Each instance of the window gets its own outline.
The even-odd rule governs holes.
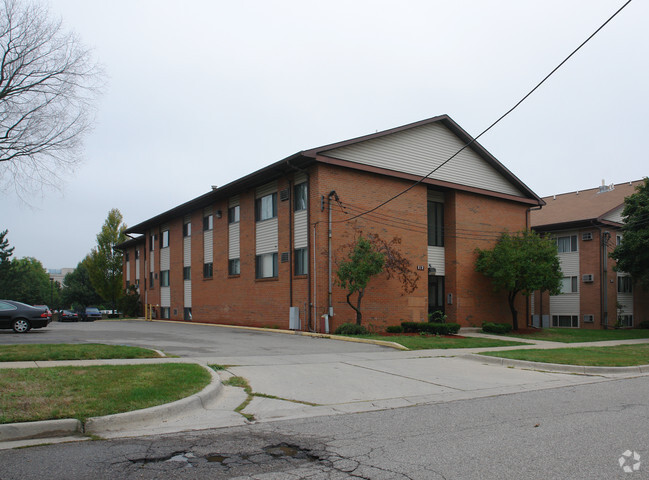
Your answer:
[[[192,319],[192,316],[191,307],[185,307],[184,310],[184,320],[189,321],[193,320]]]
[[[578,328],[579,326],[578,315],[552,315],[552,326],[555,327]]]
[[[187,223],[183,224],[183,237],[190,237],[191,235],[191,223]]]
[[[627,276],[618,276],[617,279],[617,292],[623,294],[627,294],[632,293],[632,278]]]
[[[128,262],[129,262],[129,260],[130,256],[128,250],[125,254],[125,261]]]
[[[152,251],[154,250],[155,240],[155,236],[156,235],[152,234],[150,236],[150,250]]]
[[[209,214],[211,215],[204,216],[203,219],[203,229],[204,231],[213,230],[213,215]]]
[[[161,248],[165,248],[169,247],[169,232],[170,231],[166,230],[162,232],[161,237]]]
[[[164,270],[160,272],[160,286],[163,287],[169,287],[169,270]]]
[[[231,275],[240,275],[240,260],[241,259],[238,258],[234,259],[230,259],[228,263],[228,274]]]
[[[278,276],[278,253],[269,253],[267,254],[257,255],[256,260],[256,278],[273,278]]]
[[[577,252],[577,235],[569,236],[557,237],[557,241],[558,253]]]
[[[191,280],[191,268],[190,266],[186,266],[184,267],[183,268],[183,279],[186,280]]]
[[[622,235],[618,235],[620,234],[616,235],[616,244],[617,246],[621,245],[622,241]]]
[[[11,304],[4,302],[0,302],[0,310],[6,310],[4,311],[12,310],[16,310],[17,308],[17,307]]]
[[[444,204],[440,202],[428,201],[428,209],[427,213],[428,227],[428,246],[444,246],[444,233],[443,229],[444,221],[444,217],[443,213],[444,209]]]
[[[570,293],[578,293],[578,276],[572,276],[570,277],[563,277],[561,281],[561,294]]]
[[[150,272],[149,283],[149,288],[152,289],[154,288],[154,272]]]
[[[307,206],[307,182],[301,183],[294,186],[294,211],[306,210]]]
[[[161,307],[161,318],[164,319],[170,319],[170,307]]]
[[[136,260],[139,259],[140,255],[139,253],[139,249],[136,249],[135,252],[135,258]]]
[[[307,248],[301,248],[295,250],[295,275],[308,275],[308,252]]]
[[[213,263],[205,263],[204,265],[203,274],[204,278],[212,278],[213,276]]]
[[[230,207],[228,210],[228,222],[231,223],[236,223],[240,221],[240,206],[236,206]]]
[[[256,221],[261,221],[277,217],[277,193],[273,193],[271,194],[257,199],[255,205],[255,211]]]

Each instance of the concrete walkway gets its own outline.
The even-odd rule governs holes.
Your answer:
[[[155,359],[0,363],[0,368],[41,368],[72,365],[86,366],[110,364],[189,363],[228,365],[227,369],[213,374],[213,383],[200,394],[164,406],[89,420],[83,434],[81,425],[73,419],[67,423],[37,422],[22,424],[0,425],[0,448],[11,448],[23,445],[84,439],[88,433],[106,438],[148,435],[248,424],[248,419],[233,410],[248,398],[243,389],[221,385],[222,381],[234,375],[246,378],[254,393],[265,396],[254,396],[242,413],[250,415],[258,422],[378,410],[569,386],[649,374],[649,367],[626,367],[617,369],[596,367],[579,367],[581,375],[574,375],[576,367],[514,361],[475,355],[479,352],[528,348],[554,348],[649,343],[649,339],[571,344],[542,341],[527,341],[533,345],[487,348],[404,351],[386,349],[348,353],[251,356],[165,358]],[[462,332],[464,336],[511,339],[513,338]]]

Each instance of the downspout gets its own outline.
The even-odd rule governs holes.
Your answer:
[[[531,207],[526,210],[526,230],[531,230],[531,217],[530,212],[533,210],[539,210],[543,207],[539,205],[540,206],[535,207]],[[528,297],[526,304],[527,327],[534,326],[530,323],[531,321],[530,308],[530,298]],[[540,307],[539,328],[542,328],[542,314],[543,296],[543,292],[539,289],[539,293],[540,301],[539,299]],[[531,295],[534,296],[534,292],[531,292]]]
[[[294,245],[293,230],[294,210],[293,187],[293,183],[290,179],[288,182],[289,196],[289,205],[289,307],[293,307],[293,261]]]
[[[311,327],[311,331],[315,332],[317,329],[316,323],[317,321],[317,282],[316,259],[316,237],[317,221],[313,225],[313,306],[313,311]]]
[[[327,199],[328,205],[328,275],[328,306],[327,315],[331,318],[333,315],[332,292],[332,216],[331,201],[332,195],[337,202],[340,199],[334,189],[329,194]],[[329,333],[328,331],[324,333]]]
[[[602,281],[601,290],[602,294],[601,299],[602,316],[601,318],[603,329],[608,329],[608,308],[607,281],[608,283],[607,274],[608,271],[607,266],[607,245],[610,238],[610,233],[607,231],[602,231],[600,227],[598,227],[600,231],[601,245],[601,283]]]

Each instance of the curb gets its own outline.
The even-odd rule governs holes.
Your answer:
[[[461,358],[486,364],[518,368],[526,368],[530,369],[562,373],[593,374],[644,374],[649,373],[649,365],[618,367],[583,366],[525,361],[485,355],[475,354],[468,354],[460,356]]]
[[[0,425],[0,442],[4,442],[35,439],[75,436],[104,433],[122,430],[126,427],[136,427],[140,425],[147,425],[154,421],[160,421],[167,417],[205,408],[208,404],[216,399],[222,388],[218,373],[208,366],[200,365],[209,371],[212,378],[211,382],[201,391],[188,397],[170,403],[133,411],[98,417],[93,417],[86,420],[85,425],[76,419],[66,419],[16,423]]]
[[[0,425],[0,442],[24,440],[44,438],[63,437],[79,435],[82,431],[82,425],[80,421],[75,419],[61,419],[54,420],[6,424]]]
[[[307,336],[315,338],[325,338],[335,340],[359,343],[365,343],[388,347],[400,350],[409,350],[408,348],[395,342],[369,339],[348,337],[323,333],[306,332],[298,330],[273,329],[269,328],[244,326],[236,325],[228,325],[211,323],[178,321],[170,320],[162,320],[157,319],[148,321],[156,322],[188,325],[197,325],[218,327],[272,333]]]

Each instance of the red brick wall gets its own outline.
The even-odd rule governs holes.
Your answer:
[[[463,326],[479,326],[484,322],[511,323],[511,314],[505,292],[495,292],[490,279],[475,271],[476,248],[485,249],[493,248],[501,233],[506,230],[513,233],[525,229],[527,207],[521,204],[475,194],[457,191],[448,195],[446,210],[449,221],[455,222],[448,227],[451,232],[446,252],[446,274],[448,279],[446,293],[452,293],[454,305],[447,310],[454,313],[448,317]],[[516,303],[519,327],[524,327],[527,322],[524,296],[520,295]]]
[[[326,197],[334,189],[342,204],[332,201],[332,274],[335,279],[336,263],[342,258],[344,249],[359,231],[378,234],[387,241],[396,236],[401,238],[400,252],[411,260],[411,267],[420,276],[416,292],[404,295],[399,281],[380,275],[373,279],[366,290],[362,305],[364,324],[380,331],[404,321],[426,321],[428,308],[427,237],[427,185],[419,185],[371,214],[349,221],[354,214],[372,208],[411,185],[409,181],[322,164],[310,167],[309,202],[309,276],[294,277],[293,272],[292,175],[278,179],[278,191],[291,188],[291,201],[278,201],[278,279],[255,279],[255,224],[254,215],[255,190],[240,193],[240,219],[241,275],[228,276],[228,198],[212,205],[214,216],[213,247],[213,279],[203,279],[203,209],[192,212],[191,260],[192,278],[192,321],[288,328],[292,292],[292,305],[300,308],[303,330],[310,314],[316,330],[324,331],[322,316],[327,312],[328,282],[327,230],[328,216]],[[470,193],[447,191],[445,205],[446,294],[452,294],[454,300],[447,307],[448,321],[455,321],[465,326],[479,325],[484,321],[510,322],[510,314],[504,293],[494,293],[489,279],[475,272],[475,248],[492,248],[502,230],[517,231],[525,228],[526,205]],[[183,320],[183,256],[182,217],[170,221],[171,287],[171,319]],[[335,316],[330,321],[331,332],[342,323],[355,321],[355,313],[346,303],[346,292],[334,285],[331,292]],[[147,289],[149,303],[159,304],[159,274],[154,289]],[[148,278],[150,254],[146,237],[147,264],[142,257],[142,279]],[[522,298],[518,301],[520,325],[525,325],[525,305]],[[159,273],[160,250],[156,239],[155,254],[155,272]],[[291,262],[281,263],[281,254],[289,251]],[[313,272],[314,252],[317,266]],[[219,209],[222,213],[221,219],[215,214]],[[323,195],[325,208],[320,210]]]

